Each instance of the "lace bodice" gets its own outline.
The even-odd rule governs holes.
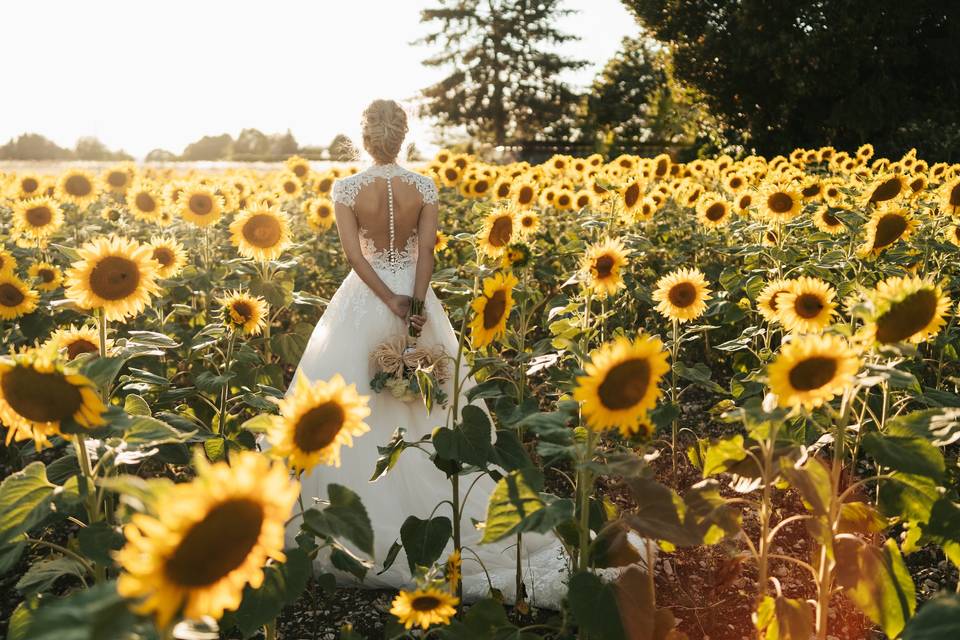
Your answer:
[[[404,248],[395,252],[394,260],[390,259],[389,249],[378,249],[373,239],[368,236],[365,229],[360,228],[359,239],[362,253],[373,268],[378,271],[386,271],[396,273],[408,268],[415,266],[418,252],[418,240],[416,232],[411,233]]]
[[[396,177],[408,184],[415,186],[423,198],[424,204],[438,204],[438,191],[436,185],[431,178],[403,168],[396,164],[385,164],[383,165],[374,165],[356,174],[335,180],[332,190],[332,197],[333,201],[352,208],[358,195],[362,188],[370,184],[377,178],[387,179]]]

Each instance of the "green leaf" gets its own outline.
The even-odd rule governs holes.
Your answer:
[[[727,395],[727,390],[711,380],[711,370],[704,363],[697,363],[691,367],[681,362],[677,362],[673,364],[673,369],[677,375],[684,379],[688,380],[708,391],[722,395]]]
[[[897,638],[914,611],[916,606],[915,587],[895,541],[888,539],[882,548],[868,544],[858,539],[844,538],[836,541],[837,581],[849,598],[875,623],[891,638]]]
[[[817,458],[811,457],[806,460],[802,466],[790,465],[782,465],[781,472],[792,486],[799,491],[807,509],[817,515],[827,515],[831,498],[830,493],[831,482],[829,472],[824,464]]]
[[[269,428],[272,425],[274,416],[270,414],[260,414],[245,421],[240,427],[241,430],[247,431],[253,433],[265,433]]]
[[[917,615],[908,622],[901,636],[901,640],[947,640],[960,638],[960,594],[948,594],[934,599],[921,606]]]
[[[666,640],[685,637],[670,635],[677,623],[669,609],[657,609],[655,605],[655,594],[650,588],[649,576],[645,571],[637,567],[631,567],[621,574],[616,583],[615,590],[620,620],[627,638],[631,640]]]
[[[592,573],[582,571],[573,575],[569,583],[568,600],[572,613],[579,627],[591,637],[606,640],[626,640],[626,634],[620,618],[617,602],[617,593],[612,585],[603,583],[600,578]]]
[[[303,513],[303,525],[311,534],[330,540],[349,540],[367,555],[372,555],[373,534],[369,519],[365,509],[356,494],[342,486],[332,484],[327,487],[330,494],[330,505],[322,510],[311,508]]]
[[[765,631],[765,640],[809,640],[813,635],[812,611],[810,605],[805,600],[788,598],[781,596],[775,597],[765,596],[758,608],[756,624],[759,631]]]
[[[81,553],[89,559],[106,566],[111,566],[114,562],[110,552],[118,550],[124,545],[124,537],[120,530],[103,521],[93,523],[79,531],[77,537]]]
[[[72,557],[55,555],[48,557],[33,563],[16,584],[16,589],[25,596],[29,596],[50,591],[56,581],[63,576],[72,576],[79,579],[85,576],[87,571],[84,565]]]
[[[282,333],[271,336],[271,347],[274,353],[276,353],[285,364],[296,366],[299,362],[310,336],[297,333]]]
[[[931,510],[935,502],[939,499],[940,495],[936,482],[927,477],[901,473],[896,473],[893,478],[882,482],[880,485],[878,505],[882,514],[888,517],[901,517],[905,519],[920,522],[926,522],[929,518]]]
[[[605,568],[630,566],[642,559],[640,554],[628,537],[630,529],[624,520],[616,520],[603,527],[592,542],[590,546],[590,566],[597,568]]]
[[[948,498],[940,498],[933,504],[930,512],[929,521],[921,525],[925,537],[941,545],[949,543],[960,543],[960,507]]]
[[[433,517],[429,520],[423,520],[410,515],[401,526],[400,536],[411,573],[415,573],[417,566],[431,567],[440,557],[452,535],[452,524],[449,518],[442,516]]]
[[[695,531],[691,531],[684,521],[686,506],[681,498],[672,489],[650,478],[630,478],[626,480],[634,499],[636,507],[634,511],[624,516],[629,525],[642,536],[657,540],[663,540],[678,546],[694,546],[702,543],[702,537]]]
[[[127,332],[130,344],[168,349],[175,348],[181,345],[177,341],[162,333],[132,330]]]
[[[747,453],[744,447],[744,439],[742,435],[736,435],[731,437],[719,439],[712,442],[707,446],[704,458],[703,475],[705,477],[724,472],[728,470],[731,462],[739,462],[747,457]]]
[[[149,448],[163,444],[180,443],[185,442],[198,432],[194,431],[186,432],[177,429],[158,419],[145,415],[134,415],[123,432],[123,440],[132,448]]]
[[[525,520],[546,507],[538,492],[531,485],[530,470],[520,470],[511,472],[499,480],[489,498],[488,502],[485,527],[481,543],[490,543],[500,540],[516,531],[520,530]]]
[[[928,477],[938,481],[942,479],[945,472],[945,463],[942,453],[927,440],[916,437],[906,437],[883,435],[876,432],[872,432],[865,435],[862,440],[862,446],[879,464],[901,472]]]
[[[534,464],[514,431],[500,428],[497,432],[497,439],[493,447],[492,461],[506,471],[512,471],[532,467]]]
[[[899,416],[888,421],[886,430],[897,435],[913,435],[931,440],[932,444],[939,447],[948,446],[960,440],[960,409],[952,407],[915,411],[905,415]]]
[[[369,481],[374,482],[382,477],[392,470],[399,460],[400,454],[411,445],[404,440],[405,430],[403,427],[398,427],[393,433],[390,441],[384,446],[377,446],[378,456],[374,472]]]
[[[65,597],[51,601],[41,606],[34,611],[29,622],[27,636],[32,640],[102,640],[127,637],[136,621],[133,615],[129,610],[126,601],[116,593],[116,582],[108,582],[77,591]]]
[[[29,464],[22,470],[7,477],[0,486],[0,513],[4,514],[0,522],[0,541],[9,540],[29,530],[38,524],[51,513],[51,502],[55,492],[61,489],[47,480],[45,467],[42,462],[37,461]]]
[[[140,395],[134,394],[128,394],[124,400],[124,411],[130,415],[145,416],[151,416],[151,411],[149,405]]]
[[[369,564],[361,561],[353,555],[349,554],[346,550],[339,546],[334,546],[331,551],[330,560],[332,565],[336,568],[340,570],[351,574],[359,580],[363,581],[369,569]]]
[[[310,558],[300,548],[285,549],[286,561],[281,564],[274,563],[264,567],[264,583],[256,590],[247,585],[244,589],[241,605],[227,620],[225,626],[232,622],[238,627],[244,637],[251,637],[262,627],[279,616],[284,606],[295,603],[306,587],[312,571]]]

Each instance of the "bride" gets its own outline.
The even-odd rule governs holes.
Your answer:
[[[369,354],[383,341],[406,333],[408,322],[421,330],[418,345],[430,348],[441,346],[447,354],[456,354],[458,340],[446,314],[430,286],[434,263],[434,242],[438,228],[438,190],[432,179],[397,166],[396,159],[407,131],[407,115],[395,101],[376,100],[367,107],[362,118],[363,144],[375,163],[362,172],[338,180],[333,187],[336,222],[343,251],[352,269],[328,304],[307,345],[287,394],[292,394],[300,375],[312,382],[329,379],[338,373],[370,401],[369,432],[355,439],[352,448],[342,448],[340,468],[319,466],[301,478],[304,503],[326,499],[326,486],[332,482],[346,486],[359,494],[370,516],[374,530],[376,568],[367,575],[364,586],[402,589],[413,584],[402,552],[387,572],[376,575],[407,516],[428,519],[440,502],[449,498],[450,485],[427,457],[415,449],[402,455],[395,468],[377,482],[369,482],[378,454],[376,446],[385,444],[398,426],[407,429],[406,440],[417,440],[445,424],[446,410],[436,406],[428,414],[422,402],[404,402],[387,393],[372,393],[369,382],[375,373]],[[486,504],[495,484],[487,475],[466,496],[462,544],[478,554],[483,567],[469,554],[463,554],[463,596],[468,602],[488,595],[490,582],[509,601],[515,601],[516,554],[510,543],[479,545],[480,534],[470,526],[471,519],[482,521],[486,516]],[[560,543],[553,536],[524,534],[524,582],[532,604],[556,609],[565,590],[566,560]],[[421,314],[410,315],[412,299],[424,302]],[[325,563],[324,567],[346,580],[347,576]],[[287,531],[290,538],[296,534],[296,525]],[[452,396],[452,384],[446,383],[446,393]]]

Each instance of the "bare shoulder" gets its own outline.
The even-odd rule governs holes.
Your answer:
[[[428,176],[409,170],[404,170],[406,181],[414,184],[423,197],[424,204],[434,204],[438,203],[438,190],[436,184],[432,178]]]

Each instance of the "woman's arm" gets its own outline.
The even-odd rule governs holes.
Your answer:
[[[335,203],[335,216],[340,242],[348,261],[353,269],[365,284],[397,315],[402,318],[406,318],[410,302],[409,297],[395,294],[383,281],[364,256],[360,246],[358,225],[354,214],[350,207],[340,203]]]
[[[418,250],[413,297],[421,301],[424,301],[433,273],[435,264],[434,257],[434,250],[438,227],[438,205],[435,203],[425,204],[421,211],[418,222]]]

